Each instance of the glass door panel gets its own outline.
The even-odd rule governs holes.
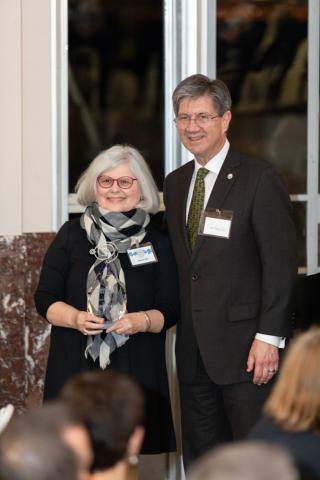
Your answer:
[[[301,201],[301,197],[307,197],[307,118],[308,78],[308,1],[275,0],[254,0],[248,1],[226,0],[217,0],[217,78],[224,80],[231,90],[233,101],[233,118],[229,134],[230,141],[239,151],[272,162],[284,176],[290,193],[297,201],[293,202],[295,220],[298,234],[299,258],[299,265],[303,267],[307,266],[306,249],[306,204]]]
[[[290,0],[274,1],[256,1],[217,0],[217,77],[225,81],[231,90],[233,101],[233,118],[230,136],[232,143],[243,152],[268,160],[276,165],[285,177],[291,194],[306,192],[307,130],[307,0],[296,2]]]
[[[71,193],[80,174],[100,150],[110,147],[113,143],[128,143],[138,148],[149,162],[159,188],[162,188],[164,172],[163,105],[163,0],[140,0],[136,2],[129,0],[69,0],[68,6],[69,54],[69,189]]]

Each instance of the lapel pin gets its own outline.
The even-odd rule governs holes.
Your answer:
[[[233,178],[233,174],[231,173],[230,172],[227,176],[227,179],[230,180]]]

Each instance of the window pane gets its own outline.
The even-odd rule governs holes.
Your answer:
[[[163,140],[163,32],[162,24],[163,2],[158,0],[69,0],[68,26],[69,30],[69,188],[71,193],[79,176],[98,152],[116,143],[128,143],[138,148],[147,160],[157,181],[158,187],[162,187],[164,173]]]
[[[275,164],[284,175],[291,193],[306,193],[307,131],[307,0],[294,1],[288,0],[277,1],[255,0],[250,1],[224,0],[217,0],[217,77],[225,81],[231,90],[233,101],[233,117],[229,137],[235,147],[248,154],[265,159]]]

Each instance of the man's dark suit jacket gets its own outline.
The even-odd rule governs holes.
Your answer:
[[[215,383],[222,385],[252,380],[252,375],[246,372],[248,354],[256,333],[289,337],[291,329],[291,297],[297,270],[295,229],[292,218],[292,209],[286,188],[281,178],[270,164],[252,159],[229,150],[210,196],[206,209],[232,210],[233,218],[229,239],[207,236],[198,236],[193,252],[190,248],[186,226],[186,206],[190,182],[194,169],[194,161],[190,162],[169,174],[165,182],[164,197],[168,226],[179,270],[181,305],[181,319],[177,326],[176,349],[178,376],[181,381],[190,382],[194,379],[197,362],[197,351],[199,350],[208,374]]]

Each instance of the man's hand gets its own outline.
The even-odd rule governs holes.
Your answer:
[[[275,373],[277,372],[279,364],[279,357],[278,348],[272,345],[267,343],[260,340],[255,339],[252,344],[248,357],[247,364],[247,372],[251,372],[254,371],[253,379],[253,383],[259,385],[268,383]]]

